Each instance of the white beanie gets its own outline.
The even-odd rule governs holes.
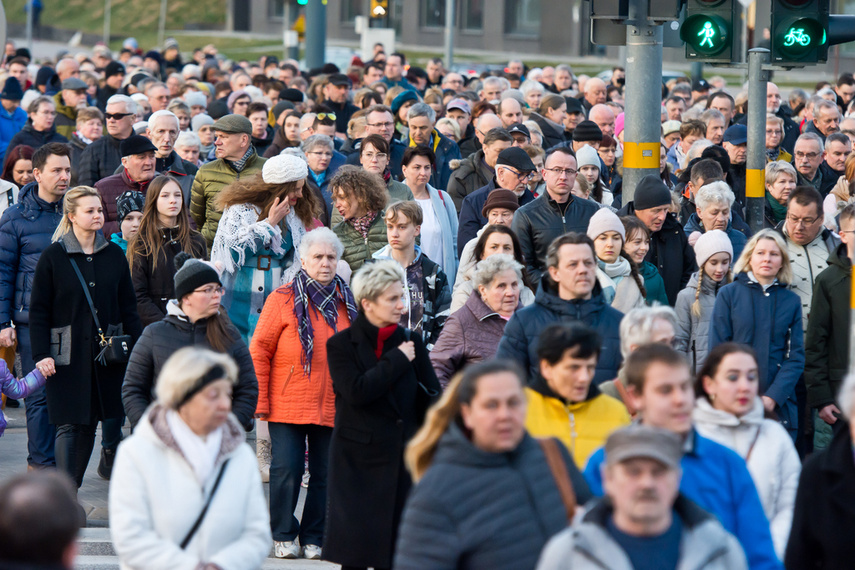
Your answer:
[[[308,169],[306,161],[298,157],[288,154],[281,154],[270,158],[264,164],[262,170],[262,178],[265,183],[272,184],[281,184],[304,179],[308,176]]]
[[[625,243],[626,238],[624,225],[616,214],[607,208],[601,208],[590,219],[587,231],[588,237],[594,240],[600,235],[606,232],[611,231],[617,232]]]
[[[698,239],[694,246],[698,266],[701,271],[704,265],[709,258],[718,253],[723,252],[727,253],[733,260],[733,248],[729,237],[723,230],[711,230],[702,234]]]
[[[184,94],[184,102],[190,107],[194,106],[198,106],[207,107],[207,97],[203,93],[199,92],[194,92],[190,91]]]
[[[596,149],[589,145],[586,145],[579,149],[576,153],[577,168],[580,169],[584,166],[594,166],[600,169],[601,167],[601,161],[598,153]]]

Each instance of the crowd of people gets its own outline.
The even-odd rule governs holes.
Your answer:
[[[766,89],[765,229],[753,232],[746,221],[746,94],[716,78],[662,84],[660,168],[623,196],[624,74],[622,67],[596,78],[574,74],[569,66],[530,68],[519,61],[472,78],[448,71],[434,58],[423,69],[377,44],[373,59],[307,70],[290,60],[230,61],[208,45],[185,62],[175,40],[144,54],[131,38],[118,54],[98,45],[91,56],[65,54],[37,65],[26,50],[7,44],[0,96],[0,149],[4,154],[0,200],[0,389],[25,401],[29,475],[13,479],[0,489],[0,558],[68,564],[67,543],[33,551],[19,527],[53,505],[67,538],[85,521],[75,503],[101,425],[99,476],[110,481],[110,529],[116,552],[125,568],[255,569],[266,556],[331,560],[345,568],[636,568],[847,568],[855,549],[844,536],[855,528],[847,501],[855,494],[855,378],[848,376],[850,267],[855,256],[855,79],[850,73],[809,93],[794,88],[785,103],[773,82]],[[247,432],[255,433],[255,454],[245,443]]]

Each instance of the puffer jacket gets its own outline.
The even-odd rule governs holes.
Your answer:
[[[483,149],[462,160],[453,160],[450,164],[452,171],[448,184],[447,191],[453,201],[458,213],[466,196],[483,187],[490,182],[494,175],[493,169],[488,166],[484,160],[484,153]]]
[[[777,404],[775,411],[784,426],[792,433],[799,428],[795,396],[795,386],[804,369],[805,361],[800,299],[796,294],[777,281],[765,290],[760,284],[750,279],[747,273],[739,273],[734,282],[721,288],[715,302],[710,327],[710,349],[725,341],[733,341],[753,347],[756,353],[760,375],[760,394],[772,398]]]
[[[132,427],[138,423],[144,412],[154,399],[155,382],[166,360],[179,349],[188,346],[197,346],[213,350],[206,338],[208,319],[201,319],[192,324],[173,299],[167,306],[167,317],[146,327],[134,347],[129,359],[122,388],[122,400],[125,411]],[[225,352],[235,360],[239,368],[238,380],[233,390],[231,410],[245,428],[251,428],[258,397],[258,385],[249,349],[233,326],[229,326],[229,332],[234,340],[232,344]]]
[[[94,186],[100,180],[114,174],[117,168],[121,166],[121,155],[120,148],[121,140],[114,137],[106,132],[102,137],[88,145],[80,154],[80,161],[77,167],[79,185]]]
[[[721,287],[727,283],[717,283],[707,275],[703,276],[700,295],[697,295],[700,272],[694,272],[686,288],[678,294],[675,310],[677,314],[677,328],[675,336],[675,349],[685,354],[689,359],[693,372],[697,372],[703,365],[709,352],[709,337],[710,323],[716,296]],[[696,316],[692,310],[696,297],[700,304],[700,316]]]
[[[34,272],[39,258],[43,250],[51,244],[51,238],[62,217],[62,201],[47,203],[38,196],[38,183],[34,181],[26,185],[19,193],[19,202],[5,210],[0,218],[0,323],[12,322],[25,325],[29,323],[29,310]]]
[[[9,143],[13,138],[24,126],[27,122],[28,117],[26,111],[19,107],[11,114],[0,106],[0,156],[5,156]]]
[[[12,138],[7,148],[7,152],[17,146],[22,145],[27,145],[31,147],[35,150],[48,143],[56,142],[63,143],[68,143],[68,139],[57,132],[54,125],[46,131],[37,131],[32,127],[32,123],[29,119],[22,129],[16,134]]]
[[[97,182],[94,186],[99,193],[104,215],[104,225],[102,230],[108,241],[113,234],[121,231],[118,219],[117,200],[125,191],[137,191],[145,196],[147,187],[150,181],[138,182],[131,180],[126,170],[122,168],[120,173],[109,176]]]
[[[733,222],[729,221],[727,226],[725,232],[730,240],[733,250],[732,262],[738,259],[748,240],[745,234],[735,228]],[[684,231],[687,236],[694,232],[705,233],[705,230],[697,214],[698,213],[694,213],[689,216],[688,222],[684,225]]]
[[[516,570],[533,568],[541,549],[551,537],[567,525],[567,513],[541,447],[534,438],[526,434],[515,449],[506,453],[493,453],[481,450],[471,443],[457,423],[453,422],[440,440],[431,465],[410,494],[399,531],[394,567],[399,570],[446,569],[467,569]],[[559,446],[579,505],[592,498],[588,488],[563,446]],[[510,521],[526,521],[526,524],[509,524]]]
[[[334,233],[338,236],[345,248],[341,260],[346,262],[354,273],[366,262],[372,259],[373,254],[388,244],[386,228],[384,218],[386,212],[379,212],[369,228],[368,236],[364,238],[349,222],[342,221],[333,228]]]
[[[801,463],[793,442],[786,430],[777,422],[764,418],[764,408],[760,397],[756,398],[754,406],[749,413],[741,417],[713,408],[707,398],[698,398],[692,414],[696,429],[701,435],[731,449],[745,459],[770,525],[770,529],[778,558],[783,559],[790,532]]]
[[[836,402],[836,398],[848,369],[849,360],[850,298],[852,264],[848,258],[846,245],[842,244],[829,256],[829,265],[816,279],[811,308],[811,316],[805,336],[805,382],[807,390],[807,405],[812,408],[820,409]]]
[[[321,313],[310,308],[307,313],[311,321],[314,340],[310,375],[306,374],[303,363],[304,354],[299,335],[299,325],[294,310],[294,291],[293,282],[275,290],[267,299],[250,344],[250,350],[258,380],[259,394],[256,412],[270,422],[293,424],[307,424],[333,427],[335,416],[335,397],[327,361],[327,339],[350,326],[348,311],[342,303],[338,302],[336,330],[327,325]]]
[[[198,171],[193,181],[191,192],[190,214],[208,244],[209,252],[213,243],[217,228],[222,212],[215,207],[215,199],[223,188],[242,177],[247,178],[261,172],[266,159],[260,156],[253,150],[241,172],[237,172],[223,159],[217,159],[202,166]]]
[[[65,137],[70,140],[73,132],[76,130],[77,109],[66,105],[62,97],[62,93],[60,92],[53,96],[53,100],[56,106],[56,117],[54,123],[57,133]]]
[[[555,437],[565,445],[579,468],[583,469],[592,453],[604,445],[607,437],[614,431],[630,423],[630,417],[624,404],[610,396],[601,393],[592,383],[585,401],[569,403],[553,391],[542,378],[537,378],[532,385],[526,388],[527,402],[526,428],[533,437]]]
[[[629,558],[607,529],[608,522],[612,516],[613,508],[607,500],[599,500],[580,520],[551,539],[544,549],[537,566],[537,570],[632,570],[633,566]],[[737,540],[723,528],[715,518],[680,494],[674,504],[674,510],[682,523],[680,543],[680,556],[676,570],[747,570],[748,566],[743,550]]]
[[[441,386],[445,388],[453,375],[469,364],[492,358],[504,331],[507,321],[487,306],[477,291],[472,292],[465,304],[448,318],[430,355],[430,359]]]
[[[557,288],[551,278],[543,278],[537,291],[534,304],[519,310],[509,320],[497,350],[497,357],[512,359],[529,372],[529,380],[540,378],[539,363],[537,356],[537,339],[542,330],[548,325],[553,323],[579,321],[583,324],[597,331],[601,336],[602,344],[594,380],[594,385],[615,378],[622,362],[620,347],[619,327],[623,314],[608,305],[603,297],[601,287],[596,282],[591,299],[566,301],[558,297]]]

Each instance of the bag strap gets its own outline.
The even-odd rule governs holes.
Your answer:
[[[181,550],[185,549],[197,531],[206,515],[213,498],[218,488],[229,460],[227,458],[222,465],[212,488],[211,492],[204,505],[194,524],[180,544]]]
[[[104,335],[99,321],[95,307],[87,286],[80,270],[75,260],[69,255],[69,260],[80,283],[83,289],[84,294],[87,301],[100,337],[103,339]]]
[[[577,500],[572,485],[566,465],[555,439],[551,438],[540,438],[538,441],[544,453],[549,467],[558,489],[566,511],[568,523],[572,522],[575,512],[577,504]]]

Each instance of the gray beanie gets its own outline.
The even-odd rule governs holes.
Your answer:
[[[175,256],[175,266],[177,270],[174,277],[175,298],[180,301],[185,296],[191,293],[196,289],[205,285],[213,283],[222,285],[218,272],[210,263],[194,258],[185,252],[181,252]]]
[[[200,129],[204,126],[209,125],[214,125],[214,119],[205,113],[201,113],[191,118],[191,125],[193,132],[198,133]]]

